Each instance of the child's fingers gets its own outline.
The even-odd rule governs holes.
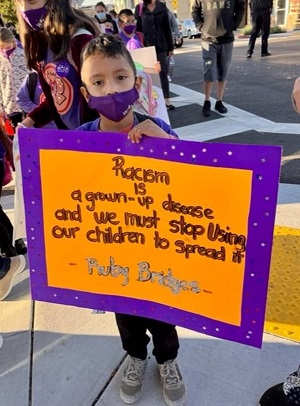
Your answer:
[[[132,143],[139,143],[142,137],[142,134],[140,130],[136,129],[132,129],[128,134],[128,139],[130,139]]]

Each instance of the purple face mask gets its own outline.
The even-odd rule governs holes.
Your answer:
[[[46,18],[47,14],[47,10],[45,6],[41,8],[32,10],[22,11],[20,13],[25,21],[35,30],[43,30],[44,22]]]
[[[129,112],[134,103],[138,100],[139,96],[137,89],[134,86],[131,90],[127,91],[99,97],[90,95],[88,103],[89,107],[97,111],[101,115],[112,121],[117,122],[121,121]]]
[[[111,28],[106,27],[105,29],[105,33],[108,34],[113,34],[113,29]]]
[[[136,24],[133,24],[129,25],[125,25],[123,28],[124,32],[130,35],[131,34],[136,30]]]

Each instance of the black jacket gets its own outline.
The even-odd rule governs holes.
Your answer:
[[[137,21],[137,28],[136,30],[143,33],[145,38],[145,42],[147,46],[155,46],[156,51],[157,53],[166,51],[169,52],[173,51],[174,47],[173,42],[173,37],[171,31],[167,9],[165,4],[157,1],[155,9],[151,12],[143,5],[137,5],[135,9],[135,17]]]
[[[245,10],[245,0],[194,0],[194,3],[192,7],[192,16],[196,26],[201,33],[201,37],[203,41],[222,44],[234,41],[234,36],[233,31],[237,29],[242,20]]]
[[[251,14],[254,14],[264,12],[269,12],[271,13],[273,5],[273,0],[250,0],[250,6]]]

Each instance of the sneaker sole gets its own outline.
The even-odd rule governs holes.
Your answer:
[[[185,392],[185,396],[181,399],[177,401],[173,401],[168,398],[163,391],[163,396],[166,404],[168,405],[166,406],[175,406],[173,405],[180,406],[184,406],[186,404],[187,398],[187,392]]]
[[[137,402],[140,398],[142,393],[142,388],[141,391],[135,396],[137,397],[131,397],[127,396],[120,388],[120,397],[123,402],[127,404],[133,404]]]
[[[20,256],[20,264],[12,278],[10,282],[9,287],[6,293],[0,299],[0,301],[4,300],[10,293],[14,285],[13,283],[15,279],[15,277],[21,273],[24,269],[26,265],[26,261],[24,256]]]

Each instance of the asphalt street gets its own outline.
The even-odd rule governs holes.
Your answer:
[[[252,59],[246,59],[248,39],[235,39],[233,56],[223,102],[256,116],[261,119],[269,120],[279,127],[282,123],[289,124],[289,128],[300,123],[300,116],[294,111],[291,101],[291,94],[295,80],[300,74],[300,47],[299,43],[300,33],[296,31],[287,36],[279,34],[271,36],[269,42],[269,50],[273,56],[261,58],[260,53],[260,39],[258,39]],[[283,147],[283,157],[280,183],[300,184],[300,137],[298,130],[287,133],[267,131],[263,132],[253,130],[224,136],[220,131],[220,138],[215,138],[213,142],[220,142],[252,144],[279,145]],[[183,86],[193,91],[203,93],[203,65],[201,49],[201,39],[185,39],[182,47],[175,50],[175,68],[172,83]],[[169,114],[171,122],[173,128],[183,127],[196,123],[202,123],[213,120],[222,120],[223,117],[212,111],[210,118],[203,118],[200,105],[181,106]],[[216,97],[215,89],[211,97]]]

